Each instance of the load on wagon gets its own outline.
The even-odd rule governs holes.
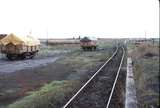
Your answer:
[[[12,60],[20,58],[21,59],[29,58],[33,58],[38,52],[40,47],[40,41],[37,39],[30,36],[22,37],[16,35],[12,33],[8,35],[7,36],[0,40],[0,50],[2,54],[5,54],[8,59]]]
[[[97,38],[86,37],[82,37],[84,38],[80,39],[80,45],[83,50],[96,50],[97,46]]]
[[[4,38],[4,37],[8,35],[6,34],[0,34],[0,40]]]

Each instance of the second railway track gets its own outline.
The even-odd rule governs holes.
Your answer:
[[[91,78],[87,81],[73,97],[62,107],[65,108],[109,108],[110,102],[112,98],[112,97],[116,84],[119,74],[123,61],[125,52],[123,47],[117,47],[116,51],[113,54],[104,64]]]

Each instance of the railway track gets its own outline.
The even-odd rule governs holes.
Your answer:
[[[109,108],[112,97],[113,94],[115,89],[117,80],[122,66],[125,53],[124,48],[122,47],[117,47],[116,51],[113,54],[104,64],[103,66],[99,68],[97,72],[86,82],[72,98],[62,107],[64,108]]]

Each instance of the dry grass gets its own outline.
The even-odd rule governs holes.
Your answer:
[[[47,42],[51,45],[60,44],[79,44],[81,42],[77,39],[51,39]]]
[[[129,57],[130,56],[131,56],[133,60],[133,70],[135,78],[136,87],[138,100],[139,106],[141,108],[151,108],[152,106],[155,108],[159,108],[159,46],[157,46],[150,44],[142,44],[138,46],[137,47],[132,45],[128,48]]]
[[[75,51],[80,50],[80,46],[78,45],[69,44],[65,45],[61,44],[62,45],[51,45],[47,46],[42,44],[40,50],[38,54],[38,57],[44,57],[58,55],[67,53]]]
[[[30,95],[25,97],[19,101],[16,102],[10,105],[9,104],[9,108],[52,108],[50,107],[54,108],[63,107],[58,105],[61,105],[63,103],[67,95],[67,94],[71,94],[74,90],[75,86],[79,83],[76,81],[53,81],[52,83],[48,84],[43,87],[38,91],[34,92],[30,92]]]
[[[141,59],[143,58],[136,60],[138,59],[134,60],[134,68],[135,80],[137,89],[137,93],[139,104],[141,108],[150,108],[148,107],[152,105],[154,106],[158,106],[159,104],[159,97],[158,99],[159,95],[159,62],[158,57],[154,57],[156,58],[145,59]]]
[[[131,57],[136,59],[149,56],[159,56],[159,46],[155,46],[150,44],[142,44],[137,47],[133,47],[131,48],[133,49],[129,50],[128,55],[131,56]]]

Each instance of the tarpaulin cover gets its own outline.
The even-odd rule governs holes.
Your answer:
[[[21,45],[33,46],[40,45],[40,41],[39,40],[34,38],[30,36],[22,37],[16,35],[12,33],[8,35],[7,36],[0,40],[0,44],[2,45],[6,45],[11,43],[15,45],[20,45],[23,44]]]

